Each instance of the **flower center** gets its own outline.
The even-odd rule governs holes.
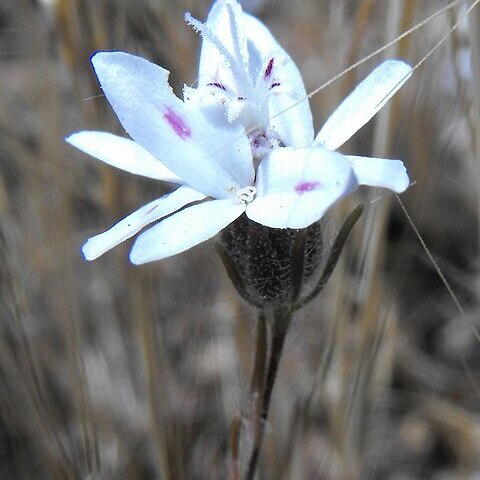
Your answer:
[[[252,202],[254,200],[256,193],[256,188],[252,186],[249,186],[238,189],[236,193],[236,198],[238,202],[245,205]]]

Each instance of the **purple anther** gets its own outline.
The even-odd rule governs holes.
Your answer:
[[[224,91],[226,91],[226,87],[222,84],[218,82],[211,82],[206,85],[208,86],[214,86]]]
[[[170,107],[166,107],[165,112],[163,115],[175,133],[183,140],[191,137],[191,131],[189,127],[183,118],[179,115]]]
[[[264,75],[264,79],[267,80],[270,78],[273,69],[274,63],[274,58],[271,58],[268,63],[267,67],[265,68]]]
[[[269,88],[270,89],[272,89],[276,87],[280,86],[280,82],[273,82]]]
[[[304,182],[300,183],[295,186],[295,190],[297,194],[301,195],[306,192],[309,192],[315,190],[320,186],[320,182],[316,181],[312,181],[314,182]]]

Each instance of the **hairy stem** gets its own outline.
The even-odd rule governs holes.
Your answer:
[[[271,343],[267,368],[266,375],[264,379],[262,401],[257,424],[254,433],[253,446],[244,480],[253,480],[257,469],[259,455],[263,441],[266,423],[268,417],[271,398],[285,340],[292,317],[291,311],[280,310],[274,312],[274,317],[271,326]]]
[[[267,355],[267,326],[265,312],[261,311],[259,314],[257,324],[257,334],[255,358],[250,390],[249,412],[248,416],[254,440],[258,438],[261,422],[261,402],[263,397],[265,374]]]

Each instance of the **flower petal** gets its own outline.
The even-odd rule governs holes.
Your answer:
[[[165,166],[181,178],[184,182],[207,195],[219,198],[228,198],[233,190],[251,184],[254,175],[249,142],[241,126],[225,125],[222,129],[217,125],[213,125],[197,110],[186,106],[173,92],[168,83],[168,71],[144,59],[122,52],[99,52],[93,56],[92,63],[103,90],[123,126],[134,140],[147,150],[156,158],[161,158]]]
[[[209,84],[213,82],[218,82],[233,86],[236,82],[234,81],[235,73],[232,71],[237,67],[248,67],[248,60],[247,43],[244,29],[242,8],[238,2],[230,0],[218,0],[212,7],[209,13],[206,23],[207,29],[215,36],[218,41],[230,54],[237,61],[236,65],[229,65],[224,57],[208,36],[204,36],[201,49],[199,67],[199,86],[201,87]]]
[[[407,64],[398,60],[387,60],[380,65],[367,76],[339,106],[328,119],[318,134],[314,143],[319,144],[323,143],[328,150],[335,150],[345,142],[374,116],[407,80],[411,76],[412,68]]]
[[[303,147],[312,145],[314,133],[313,129],[312,116],[307,96],[305,95],[302,100],[297,100],[285,94],[281,94],[269,97],[269,106],[270,124],[275,131],[277,131],[281,139],[286,146],[298,147]]]
[[[122,137],[105,132],[93,131],[82,131],[70,135],[65,140],[70,144],[88,154],[106,163],[115,167],[131,173],[155,179],[176,183],[182,183],[179,177],[168,169],[163,164],[137,143],[127,138]]]
[[[310,108],[305,87],[299,70],[289,55],[279,44],[264,24],[254,17],[244,13],[244,23],[247,34],[250,60],[250,70],[252,75],[260,69],[265,67],[264,63],[272,54],[274,68],[275,82],[280,84],[275,87],[284,90],[288,90],[290,94],[283,93],[275,94],[270,95],[269,102],[270,123],[279,134],[286,145],[298,147],[311,145],[314,137],[312,114]]]
[[[145,205],[121,220],[108,230],[87,240],[82,249],[82,253],[87,260],[94,260],[123,241],[131,237],[147,225],[174,212],[189,203],[204,199],[205,195],[186,186],[182,186],[173,192],[167,195],[153,201]]]
[[[130,254],[130,261],[135,264],[141,264],[166,258],[182,252],[212,237],[242,214],[246,207],[242,204],[235,204],[229,199],[208,201],[185,209],[169,217],[141,234],[136,240]]]
[[[331,205],[356,189],[358,185],[350,163],[344,156],[338,153],[329,151],[323,147],[294,149],[290,148],[278,148],[271,152],[261,163],[258,168],[256,185],[257,191],[255,200],[247,206],[246,214],[252,220],[272,228],[304,228],[321,218]]]
[[[406,169],[402,161],[398,160],[356,156],[345,156],[350,162],[360,185],[366,185],[387,188],[398,193],[405,191],[409,187],[410,181]]]

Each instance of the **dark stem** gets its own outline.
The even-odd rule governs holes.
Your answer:
[[[261,403],[263,398],[265,374],[267,355],[267,326],[265,312],[261,311],[258,316],[257,329],[257,334],[255,358],[251,382],[250,392],[249,411],[248,416],[250,424],[250,428],[254,441],[259,437],[261,426]]]
[[[281,310],[283,311],[275,311],[273,321],[271,325],[271,344],[267,370],[264,384],[262,401],[259,419],[255,432],[253,446],[245,478],[245,480],[253,480],[257,469],[259,455],[263,441],[266,423],[268,418],[271,397],[281,357],[286,336],[287,335],[292,315],[290,311]]]
[[[231,471],[230,480],[240,480],[240,474],[238,466],[239,464],[240,437],[241,423],[241,418],[238,414],[234,419],[232,423],[231,430],[231,460],[230,458],[231,466]]]

